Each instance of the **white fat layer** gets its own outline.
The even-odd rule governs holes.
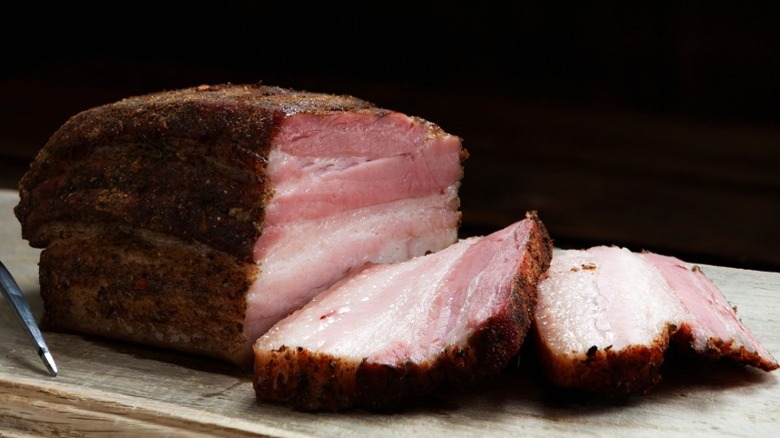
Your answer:
[[[405,199],[379,206],[349,211],[317,220],[292,223],[280,230],[283,236],[278,243],[267,250],[265,257],[259,264],[261,272],[247,295],[247,317],[245,329],[249,339],[256,339],[275,323],[354,270],[368,263],[393,263],[445,248],[456,240],[458,215],[453,209],[445,207],[456,191],[452,190],[444,195],[435,195],[424,198]]]
[[[678,324],[684,320],[684,311],[679,300],[661,275],[648,261],[624,248],[610,247],[597,247],[584,251],[563,251],[555,254],[546,279],[539,284],[539,298],[536,315],[537,326],[541,337],[547,345],[559,354],[582,354],[594,346],[600,349],[612,348],[615,352],[633,345],[649,345],[663,336],[669,324]]]
[[[413,349],[405,343],[416,340],[415,332],[429,316],[429,311],[443,280],[461,256],[473,242],[461,242],[442,251],[435,257],[419,257],[401,264],[372,266],[349,278],[327,292],[318,296],[306,307],[293,315],[289,324],[281,323],[261,338],[262,349],[274,349],[294,339],[296,346],[340,357],[360,360],[369,352],[395,350],[400,358],[417,360],[421,358],[406,356]]]

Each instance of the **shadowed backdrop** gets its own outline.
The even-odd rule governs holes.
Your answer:
[[[692,2],[670,5],[575,6],[533,1],[505,5],[481,4],[460,8],[447,3],[319,3],[308,6],[299,3],[244,1],[208,2],[20,3],[21,14],[5,14],[0,30],[5,46],[0,68],[0,188],[13,188],[39,149],[68,117],[87,108],[137,94],[209,83],[257,82],[312,91],[352,94],[384,107],[427,118],[462,138],[470,154],[461,191],[464,235],[488,233],[522,217],[526,210],[537,209],[559,248],[614,244],[672,254],[693,262],[778,271],[780,267],[780,35],[780,6],[755,3],[725,7]]]

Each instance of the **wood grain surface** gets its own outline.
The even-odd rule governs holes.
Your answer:
[[[617,401],[561,392],[547,386],[528,355],[522,355],[517,364],[495,378],[467,391],[445,389],[392,413],[353,412],[304,414],[281,406],[257,403],[249,376],[231,366],[203,358],[70,334],[46,332],[45,336],[61,372],[56,378],[50,378],[5,300],[1,300],[0,311],[0,436],[125,436],[129,433],[147,436],[332,436],[347,437],[380,436],[577,436],[588,435],[653,436],[775,436],[780,429],[780,385],[775,374],[720,364],[674,361],[667,364],[665,381],[648,395]],[[780,352],[780,273],[741,270],[704,265],[703,270],[721,288],[746,324],[775,356]],[[8,266],[25,293],[38,319],[42,311],[37,280],[37,250],[29,248],[20,236],[19,226],[12,213],[18,195],[10,191],[0,191],[0,259]]]

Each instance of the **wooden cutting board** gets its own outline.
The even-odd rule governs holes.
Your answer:
[[[584,435],[657,436],[662,434],[680,436],[775,436],[780,430],[780,387],[776,374],[721,364],[679,363],[669,364],[664,382],[647,396],[618,401],[562,393],[547,386],[526,357],[499,376],[465,392],[445,389],[389,415],[360,411],[341,413],[304,413],[255,401],[250,377],[231,366],[206,359],[120,343],[57,333],[44,333],[61,373],[55,378],[49,376],[5,300],[0,301],[0,435],[79,436],[83,434],[110,435],[221,436],[409,436],[567,436]],[[772,353],[780,355],[780,273],[758,272],[702,265],[704,272],[717,283],[732,304],[738,307],[742,319]],[[37,281],[37,253],[20,238],[20,228],[11,211],[18,199],[15,192],[0,190],[0,256],[24,290],[37,318],[43,312]]]

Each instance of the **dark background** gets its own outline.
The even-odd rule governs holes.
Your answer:
[[[463,234],[486,233],[519,219],[526,210],[537,209],[559,247],[616,244],[671,254],[695,262],[780,271],[780,5],[756,3],[715,6],[703,2],[639,5],[595,6],[533,1],[500,6],[486,1],[459,8],[449,2],[417,3],[392,2],[316,3],[242,1],[194,2],[19,3],[20,13],[3,13],[1,30],[3,49],[0,73],[0,187],[13,188],[42,144],[70,116],[87,108],[137,94],[202,84],[258,82],[312,91],[353,94],[382,106],[426,118],[461,137],[470,154],[462,187]]]

